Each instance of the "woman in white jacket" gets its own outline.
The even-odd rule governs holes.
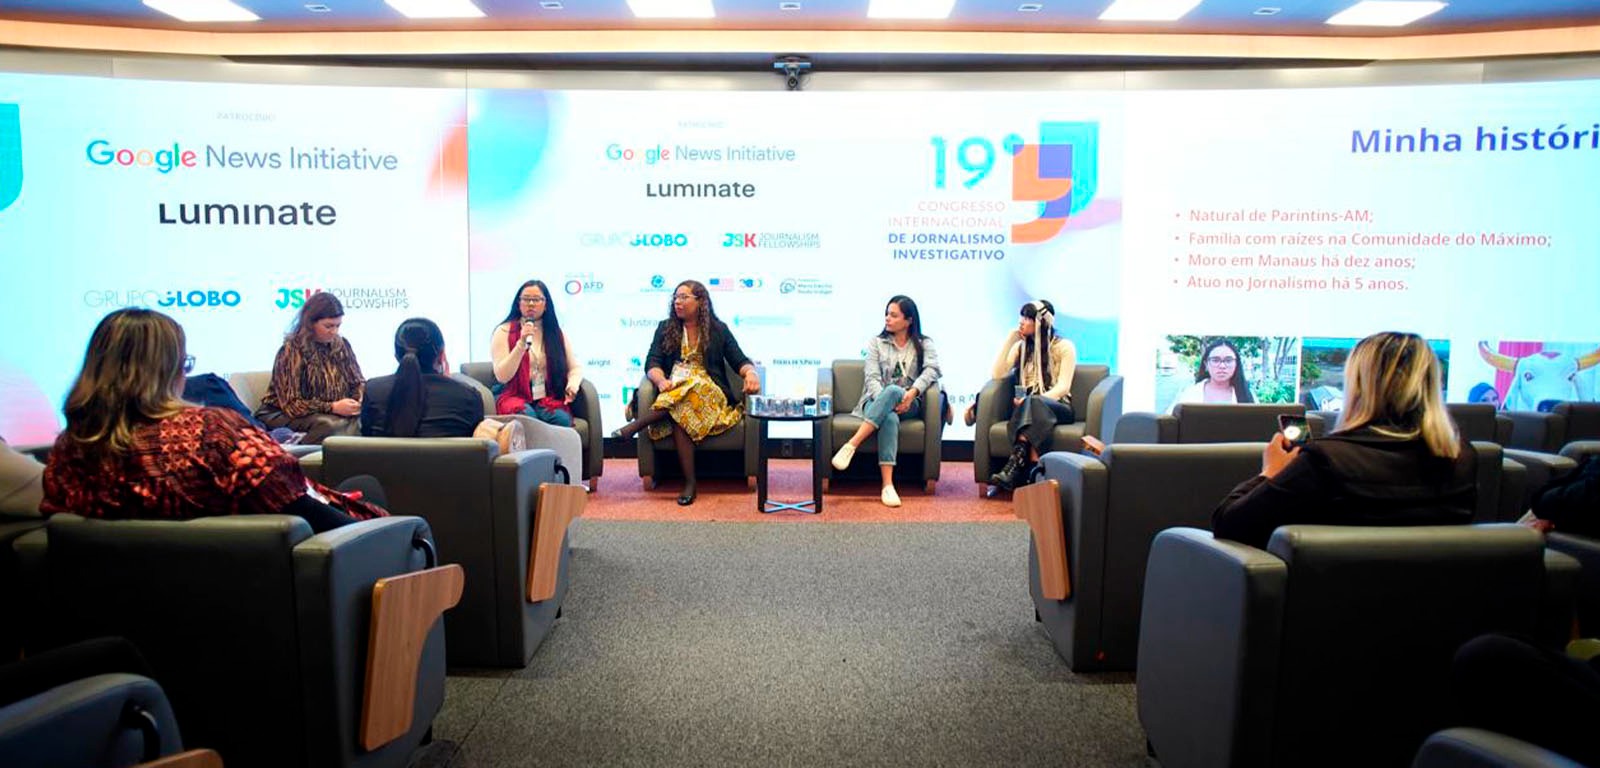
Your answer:
[[[1041,453],[1049,451],[1055,425],[1076,421],[1070,394],[1076,366],[1076,349],[1071,341],[1054,335],[1054,306],[1047,300],[1041,299],[1022,305],[1018,327],[1009,333],[993,366],[992,378],[1009,380],[1021,390],[1022,397],[1014,397],[1006,434],[1012,445],[1011,455],[1004,467],[988,479],[991,484],[1009,491],[1025,483],[1029,471]]]
[[[898,507],[901,503],[893,484],[893,470],[897,458],[899,421],[902,416],[914,416],[925,411],[923,394],[940,376],[938,356],[932,341],[921,333],[920,315],[914,300],[898,294],[889,300],[885,310],[884,330],[868,341],[863,395],[851,414],[864,420],[857,432],[838,450],[831,462],[835,469],[844,470],[850,463],[859,445],[878,431],[877,451],[882,481],[881,501],[888,507]]]

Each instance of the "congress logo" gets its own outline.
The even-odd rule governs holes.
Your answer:
[[[1012,225],[1011,241],[1016,244],[1035,244],[1049,241],[1061,233],[1070,215],[1080,212],[1093,199],[1097,186],[1098,162],[1098,122],[1042,122],[1040,126],[1040,141],[1036,144],[1018,144],[1010,147],[1013,155],[1012,195],[1013,201],[1041,203],[1037,219]]]
[[[0,103],[0,211],[7,209],[19,198],[21,190],[23,175],[20,116],[20,109],[18,104]]]

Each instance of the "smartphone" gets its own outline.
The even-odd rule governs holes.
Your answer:
[[[1292,447],[1298,447],[1309,441],[1311,435],[1307,419],[1304,415],[1279,414],[1278,419],[1280,431],[1286,438]]]

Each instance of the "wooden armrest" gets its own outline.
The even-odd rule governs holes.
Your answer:
[[[1015,492],[1013,498],[1015,515],[1028,523],[1033,534],[1039,565],[1041,592],[1046,599],[1064,600],[1071,596],[1071,592],[1060,503],[1059,483],[1052,479],[1033,483]]]
[[[555,483],[542,483],[538,489],[537,508],[533,544],[529,549],[527,596],[528,602],[541,602],[554,596],[558,581],[560,557],[566,531],[571,521],[582,515],[588,497],[582,487]]]
[[[216,751],[209,749],[195,749],[171,755],[149,762],[139,764],[136,768],[223,768],[223,762],[220,756]]]
[[[462,596],[465,575],[459,565],[452,564],[378,580],[373,585],[369,643],[361,731],[362,747],[371,751],[405,734],[411,727],[420,658],[427,635],[444,611],[456,605]]]

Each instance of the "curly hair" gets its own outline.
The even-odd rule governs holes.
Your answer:
[[[692,294],[699,302],[696,324],[703,334],[709,333],[718,319],[714,310],[711,298],[705,285],[696,280],[686,280],[679,283],[672,292],[675,298],[678,288],[689,287]],[[668,355],[675,354],[681,346],[684,332],[684,322],[678,318],[673,305],[673,300],[669,298],[668,317],[668,326],[662,338],[661,352]]]

